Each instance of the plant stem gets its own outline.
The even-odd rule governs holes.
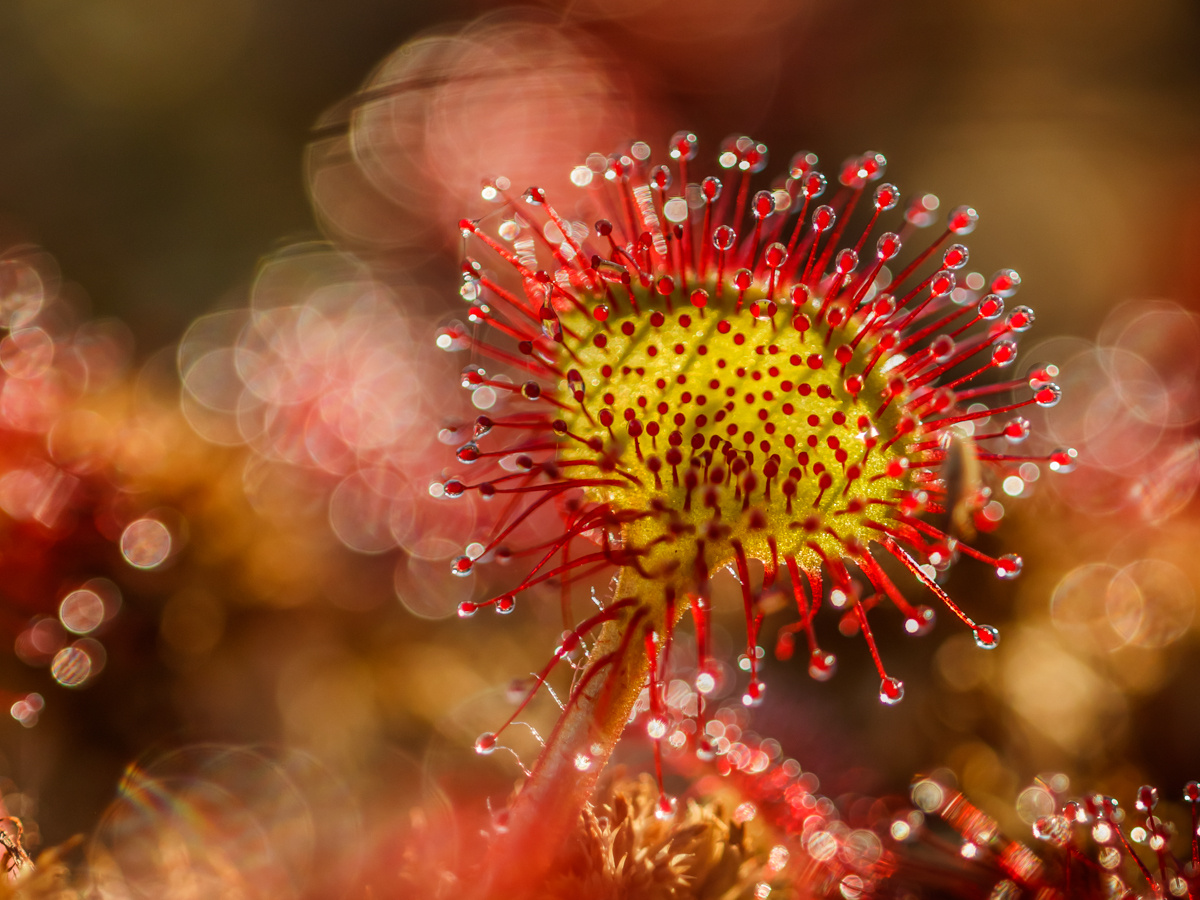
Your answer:
[[[666,629],[676,623],[665,621],[667,613],[663,583],[642,578],[632,567],[621,571],[614,599],[634,597],[639,601],[621,612],[620,616],[603,624],[565,708],[527,780],[510,809],[506,830],[497,834],[487,864],[489,882],[483,896],[490,898],[514,898],[537,893],[572,833],[629,718],[633,706],[647,681],[649,671],[645,635],[654,631],[660,646]],[[674,609],[675,619],[687,605]]]

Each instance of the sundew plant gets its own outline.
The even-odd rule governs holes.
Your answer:
[[[853,617],[875,660],[883,703],[900,702],[904,685],[886,672],[867,613],[882,598],[898,608],[910,633],[928,630],[934,610],[910,599],[884,570],[894,563],[970,630],[981,649],[997,647],[997,630],[972,619],[937,582],[957,557],[969,557],[1007,580],[1021,572],[1019,556],[990,557],[968,541],[1000,518],[981,470],[1014,471],[1027,462],[1071,469],[1073,449],[1032,456],[1018,452],[1032,427],[1021,411],[1058,403],[1053,367],[1012,378],[1018,339],[1035,321],[1030,307],[1006,306],[1021,282],[1015,270],[1001,269],[989,280],[965,272],[969,250],[957,240],[974,229],[979,216],[967,205],[953,208],[930,240],[915,235],[935,221],[938,200],[923,193],[902,206],[899,188],[884,181],[885,157],[869,151],[842,164],[831,187],[812,153],[797,153],[778,187],[754,191],[754,176],[767,166],[767,147],[743,136],[723,143],[717,162],[725,173],[696,180],[697,137],[683,131],[669,141],[670,164],[655,164],[645,143],[609,157],[594,154],[571,174],[579,194],[558,200],[535,186],[522,192],[500,177],[483,186],[496,213],[460,223],[466,246],[463,289],[471,324],[443,331],[441,346],[470,353],[462,384],[503,398],[456,451],[462,469],[439,486],[446,499],[474,492],[499,504],[499,526],[451,564],[460,575],[495,557],[530,551],[534,562],[502,595],[461,605],[461,616],[487,608],[506,613],[535,585],[616,570],[615,588],[599,610],[570,629],[537,679],[531,698],[559,662],[586,647],[559,720],[511,811],[498,846],[518,849],[525,877],[550,863],[555,841],[584,805],[643,688],[650,694],[649,735],[660,741],[670,727],[663,697],[674,635],[685,615],[693,619],[700,666],[694,685],[702,698],[715,683],[709,654],[711,575],[729,566],[741,582],[750,675],[742,702],[756,706],[766,688],[756,672],[763,615],[750,576],[750,560],[762,562],[765,586],[789,579],[799,616],[778,638],[785,656],[803,636],[810,675],[821,681],[833,674],[836,659],[818,644],[812,619],[824,604]],[[562,511],[562,529],[549,537],[522,528],[536,511],[549,504]],[[480,736],[475,749],[488,754],[503,741],[503,727]]]

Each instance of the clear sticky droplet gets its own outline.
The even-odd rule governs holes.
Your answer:
[[[697,152],[698,139],[695,134],[685,131],[679,131],[673,135],[669,143],[669,154],[672,159],[682,159],[686,161],[693,159]]]
[[[810,677],[817,681],[824,682],[830,680],[836,672],[837,666],[837,659],[835,655],[818,649],[810,655],[808,670]]]
[[[162,564],[172,552],[172,535],[164,523],[152,518],[144,518],[135,521],[126,527],[121,536],[119,544],[121,552],[128,564],[138,569],[152,569]]]
[[[1073,471],[1075,467],[1078,454],[1076,450],[1072,448],[1065,448],[1056,450],[1050,455],[1049,462],[1049,466],[1053,472],[1066,473]]]
[[[674,817],[677,807],[677,800],[672,796],[665,794],[661,794],[657,800],[655,812],[656,817],[661,820],[667,820]]]
[[[947,227],[953,234],[964,235],[971,233],[975,228],[978,222],[979,216],[976,210],[968,206],[958,206],[948,215]]]
[[[967,262],[969,257],[969,253],[968,249],[965,245],[956,243],[947,248],[943,255],[943,268],[953,270],[961,269]]]
[[[1015,554],[1007,554],[997,559],[996,572],[997,576],[1002,579],[1009,580],[1015,579],[1020,573],[1023,567],[1023,561],[1021,557]]]
[[[1158,792],[1156,788],[1150,785],[1143,785],[1138,791],[1135,806],[1140,812],[1147,813],[1153,810],[1156,806],[1158,802]]]
[[[743,705],[750,707],[756,707],[762,704],[766,689],[765,683],[760,680],[753,680],[749,684],[742,698]]]
[[[726,225],[722,225],[714,229],[712,236],[712,243],[717,250],[726,251],[730,249],[733,245],[737,236],[733,228]]]
[[[1027,306],[1017,306],[1009,315],[1006,321],[1008,328],[1015,333],[1022,333],[1029,330],[1032,326],[1035,320],[1035,315],[1033,310]]]
[[[903,699],[904,693],[904,688],[903,684],[899,679],[892,677],[887,677],[882,680],[879,694],[881,702],[887,705],[894,705],[898,703]]]
[[[497,737],[494,733],[486,732],[480,735],[476,740],[474,744],[474,748],[477,753],[481,755],[486,755],[491,753],[497,748]]]
[[[1045,408],[1050,408],[1056,405],[1061,400],[1062,394],[1062,389],[1055,384],[1051,383],[1045,385],[1035,393],[1035,400],[1038,406]]]
[[[999,643],[999,633],[997,629],[989,625],[977,625],[974,630],[974,637],[976,645],[983,649],[995,649]]]
[[[929,633],[936,624],[936,611],[931,607],[923,605],[915,609],[913,615],[905,620],[904,627],[907,633],[916,636],[921,636]]]
[[[876,188],[874,201],[876,209],[881,212],[888,211],[894,208],[899,200],[900,194],[899,189],[893,184],[889,183],[885,183],[880,185]]]

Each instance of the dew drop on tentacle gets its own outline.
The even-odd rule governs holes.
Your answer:
[[[1000,270],[993,275],[990,286],[990,291],[1002,297],[1007,298],[1015,294],[1021,283],[1021,276],[1013,269],[1008,268]]]
[[[773,193],[765,190],[757,192],[753,199],[751,207],[751,212],[756,219],[765,219],[775,212],[776,205]]]
[[[656,802],[655,815],[659,820],[667,820],[673,818],[677,809],[677,801],[675,797],[665,794],[660,794]]]
[[[763,701],[766,689],[765,683],[761,680],[755,679],[750,682],[742,698],[743,705],[749,707],[758,707]]]
[[[905,221],[917,228],[925,228],[930,226],[934,220],[933,214],[939,208],[940,202],[938,197],[930,192],[912,197],[905,213]]]
[[[1062,390],[1056,384],[1051,383],[1046,384],[1035,392],[1035,400],[1038,406],[1045,408],[1050,408],[1056,405],[1061,400]]]
[[[936,623],[936,612],[933,608],[923,604],[913,610],[913,615],[906,619],[904,623],[904,629],[909,635],[922,636],[931,632]]]
[[[1158,802],[1158,792],[1155,787],[1148,785],[1143,785],[1138,789],[1135,805],[1140,812],[1147,813],[1151,812],[1156,806]]]
[[[451,565],[451,570],[453,574],[464,577],[472,573],[473,565],[473,561],[469,556],[461,555],[452,560]]]
[[[698,139],[696,135],[687,131],[679,131],[674,134],[669,143],[669,154],[672,159],[681,159],[685,161],[690,161],[696,156],[698,147]]]
[[[821,172],[810,172],[803,178],[803,192],[806,199],[810,200],[823,195],[827,187],[827,179]]]
[[[899,236],[892,232],[887,232],[879,237],[877,244],[877,258],[881,261],[885,262],[895,257],[899,252],[901,248],[901,242]]]
[[[837,659],[835,655],[818,649],[812,652],[809,658],[808,671],[810,677],[817,681],[822,682],[830,680],[837,671]]]
[[[898,679],[894,677],[888,677],[882,680],[879,695],[881,702],[887,705],[894,705],[898,703],[903,699],[904,693],[904,687],[902,682]]]
[[[474,744],[474,748],[477,753],[481,755],[486,755],[491,753],[498,747],[498,740],[496,734],[489,732],[483,732],[476,740]]]
[[[944,269],[955,270],[961,269],[967,262],[969,257],[969,253],[968,249],[965,245],[956,243],[947,248],[943,255],[943,260],[942,265]]]
[[[1022,333],[1029,330],[1033,325],[1035,317],[1033,310],[1027,306],[1019,306],[1014,308],[1007,318],[1006,323],[1009,329],[1016,333]]]
[[[1018,443],[1022,442],[1028,438],[1031,432],[1031,423],[1026,419],[1022,417],[1016,417],[1008,422],[1004,427],[1003,432],[1005,439],[1011,443]]]
[[[468,618],[474,615],[479,608],[476,603],[469,601],[462,601],[457,608],[457,614],[459,618]]]
[[[1019,555],[1010,553],[1002,556],[997,560],[996,569],[997,577],[1007,580],[1015,579],[1021,572],[1023,567],[1023,560]]]
[[[1072,448],[1062,448],[1053,451],[1050,455],[1048,464],[1052,471],[1060,473],[1067,473],[1073,471],[1075,467],[1078,454],[1076,450]]]
[[[980,318],[989,321],[999,318],[1004,313],[1004,300],[997,295],[993,294],[988,294],[979,301],[977,311]]]
[[[976,625],[974,629],[974,639],[977,646],[983,649],[995,649],[999,643],[999,633],[997,629],[989,625]]]
[[[888,211],[892,209],[897,205],[900,195],[899,189],[893,184],[889,183],[885,183],[878,186],[875,191],[874,198],[874,204],[877,211],[882,212]]]
[[[975,229],[980,215],[972,207],[963,205],[956,208],[949,214],[947,222],[947,229],[957,235],[964,235],[969,234]]]

